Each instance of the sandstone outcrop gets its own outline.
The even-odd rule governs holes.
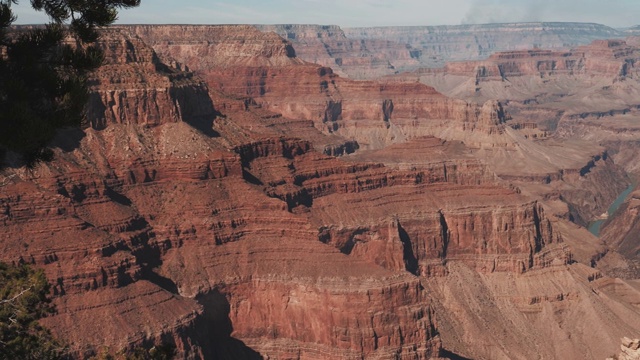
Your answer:
[[[262,33],[252,26],[248,25],[226,26],[196,25],[132,25],[121,28],[140,37],[162,57],[179,61],[194,71],[202,71],[219,67],[239,67],[286,66],[300,64],[304,62],[297,58],[292,44],[273,33]]]
[[[636,64],[638,57],[637,43],[633,37],[626,40],[597,40],[588,45],[565,51],[535,49],[497,53],[482,61],[453,62],[440,69],[424,69],[414,73],[391,77],[388,81],[413,81],[419,79],[448,95],[481,102],[497,97],[511,116],[505,133],[519,137],[515,151],[508,153],[509,162],[498,152],[485,152],[490,166],[500,178],[515,183],[523,193],[540,199],[549,212],[583,225],[598,218],[637,175],[638,134],[636,121],[638,85]],[[607,230],[602,233],[602,244],[592,248],[591,263],[607,274],[628,278],[637,278],[637,255],[632,234],[638,221],[627,203],[618,215],[608,221]],[[583,151],[588,148],[595,150],[594,143],[603,146],[590,154]],[[512,161],[514,157],[521,158],[520,167]],[[626,244],[624,250],[618,247],[622,243]],[[547,160],[538,157],[544,153]],[[553,171],[548,165],[557,166]],[[574,249],[576,244],[569,241]]]
[[[254,57],[269,59],[246,64],[218,49],[223,42],[191,42],[188,37],[184,40],[168,42],[165,37],[177,31],[184,31],[179,27],[165,26],[157,29],[157,33],[148,31],[146,27],[131,27],[132,31],[143,37],[164,57],[170,57],[186,64],[193,60],[193,54],[212,54],[207,61],[198,60],[195,65],[189,66],[207,81],[211,89],[241,97],[249,97],[262,107],[290,119],[311,119],[318,130],[356,140],[361,148],[379,148],[391,142],[397,142],[417,136],[431,135],[474,142],[468,132],[477,132],[489,138],[486,142],[500,142],[504,140],[494,138],[501,133],[505,117],[501,104],[493,101],[480,106],[446,98],[429,87],[419,84],[382,84],[371,82],[357,82],[339,77],[329,68],[302,63],[290,52],[286,50],[291,45],[284,41],[270,41],[275,34],[263,34],[254,29],[250,31],[243,28],[224,31],[215,26],[204,26],[195,28],[201,33],[216,32],[226,41],[235,44],[238,31],[244,30],[250,38],[267,38],[262,47],[251,48]]]
[[[640,359],[640,339],[633,340],[626,337],[621,339],[622,344],[621,347],[621,353],[612,358],[607,358],[607,360],[611,359],[626,360],[635,360]]]
[[[443,344],[448,349],[467,358],[534,358],[538,356],[553,358],[584,358],[603,359],[620,350],[619,338],[636,332],[634,323],[638,318],[637,306],[619,307],[609,300],[613,298],[637,301],[639,293],[632,283],[604,277],[595,269],[579,264],[567,268],[551,267],[517,276],[511,273],[478,273],[461,264],[452,264],[446,277],[426,278],[423,283],[433,297]],[[598,324],[597,328],[582,334],[579,340],[575,335],[592,326],[588,324]],[[470,339],[467,334],[475,334]],[[563,319],[559,324],[558,317]]]
[[[601,214],[615,198],[630,182],[623,169],[633,169],[631,141],[636,141],[638,133],[634,119],[637,109],[635,94],[638,87],[635,65],[639,53],[637,47],[622,40],[598,40],[588,45],[565,51],[536,49],[496,53],[481,61],[452,62],[440,69],[424,69],[412,74],[399,75],[388,80],[392,82],[421,80],[450,96],[481,102],[498,98],[509,116],[504,133],[510,137],[506,149],[483,150],[477,154],[486,159],[500,178],[516,183],[525,192],[539,198],[552,199],[547,204],[554,213],[584,225]],[[606,142],[611,151],[595,148],[592,144]],[[512,158],[521,159],[514,165]]]
[[[186,121],[204,130],[210,130],[215,113],[206,84],[191,73],[180,68],[178,63],[173,68],[159,61],[154,51],[141,40],[125,31],[115,30],[104,31],[99,46],[106,53],[104,63],[89,79],[91,95],[89,107],[90,111],[87,115],[90,126],[95,129],[103,129],[111,123],[132,124],[154,126],[168,122]]]
[[[299,57],[303,60],[329,67],[342,76],[358,79],[369,79],[424,67],[439,67],[450,61],[467,60],[480,60],[488,57],[495,52],[530,49],[535,47],[547,49],[564,48],[586,44],[597,39],[607,39],[626,36],[628,34],[602,25],[581,23],[515,23],[510,24],[459,25],[455,26],[426,26],[359,28],[343,28],[333,25],[310,25],[298,24],[268,25],[255,25],[259,29],[266,32],[274,32],[292,43]]]
[[[481,61],[464,61],[447,63],[443,68],[435,69],[424,69],[423,72],[444,73],[456,76],[475,77],[476,81],[497,80],[505,80],[520,76],[536,76],[543,77],[563,75],[579,75],[602,76],[614,79],[621,79],[637,76],[634,64],[640,55],[639,50],[622,40],[595,40],[590,45],[578,47],[573,50],[566,50],[560,51],[537,49],[494,53],[485,60]]]
[[[420,51],[404,43],[391,41],[383,38],[377,39],[349,39],[341,27],[333,25],[298,25],[255,25],[260,30],[266,32],[274,32],[291,42],[296,50],[296,54],[300,59],[330,68],[339,75],[355,79],[369,79],[395,73],[400,69],[420,67],[421,63],[419,59]]]
[[[536,125],[510,126],[508,117],[499,103],[488,101],[483,108],[455,101],[450,105],[449,101],[429,88],[413,84],[352,82],[338,77],[329,69],[301,63],[289,68],[278,66],[236,66],[232,63],[199,70],[212,89],[233,94],[237,97],[251,97],[257,106],[290,119],[311,119],[317,129],[325,133],[355,139],[359,146],[357,158],[364,159],[367,148],[374,151],[370,159],[385,155],[383,149],[390,144],[403,144],[430,134],[450,140],[463,140],[464,144],[481,150],[470,158],[494,159],[491,167],[509,181],[553,183],[541,192],[536,186],[526,187],[526,194],[551,200],[544,205],[553,212],[582,223],[599,214],[627,183],[624,174],[620,174],[603,149],[584,151],[585,143],[539,142]],[[462,264],[480,272],[504,271],[519,273],[573,262],[572,253],[553,235],[546,237],[526,227],[516,231],[515,223],[492,223],[496,217],[521,218],[515,208],[506,209],[504,215],[482,215],[482,201],[463,211],[437,182],[416,193],[393,189],[404,183],[388,176],[372,175],[379,170],[376,166],[351,170],[359,182],[344,181],[339,188],[325,177],[333,172],[318,172],[317,178],[300,177],[298,159],[310,156],[299,151],[292,161],[253,159],[245,168],[257,183],[267,185],[266,193],[285,202],[293,213],[310,213],[320,230],[319,239],[350,256],[394,271],[403,270],[429,277],[444,277],[450,271],[449,262]],[[399,198],[408,210],[376,215],[371,209],[386,209],[386,199]],[[608,42],[592,45],[605,49],[595,54],[602,57],[617,56],[616,48],[625,46],[621,43]],[[154,47],[163,55],[180,57],[172,47],[157,43]],[[412,205],[411,199],[421,199],[424,191],[437,199],[433,205],[421,201],[419,205]],[[601,248],[594,246],[579,257],[587,261],[596,257]],[[408,166],[400,159],[389,159],[385,165],[407,170]],[[343,213],[340,208],[360,205],[358,216]],[[370,192],[383,203],[363,201],[361,192]],[[275,176],[279,169],[290,169],[292,181]],[[453,160],[453,168],[472,164],[468,158]],[[610,66],[593,65],[604,76],[611,75]],[[589,208],[593,202],[584,200],[599,192],[601,197],[593,208]],[[523,158],[522,169],[514,168],[513,155]],[[464,190],[469,193],[480,190],[483,178],[473,186]],[[578,344],[569,350],[553,350],[556,355],[580,350]],[[436,162],[426,162],[417,167],[433,169]],[[468,212],[479,212],[477,222],[468,218]],[[589,356],[605,356],[591,346]],[[491,228],[505,229],[491,235],[485,231]],[[506,237],[512,239],[506,247],[499,242]],[[571,239],[573,246],[587,246]],[[439,118],[451,119],[445,122],[432,121]],[[554,192],[558,201],[566,205],[557,207]],[[509,341],[498,340],[509,348]],[[423,228],[425,219],[432,224]],[[557,146],[568,150],[560,153]],[[493,194],[499,189],[486,189]],[[243,84],[232,88],[227,84]],[[452,311],[447,306],[440,311]],[[462,217],[456,220],[457,210]],[[612,306],[605,302],[598,306]],[[584,275],[592,279],[598,276]],[[180,51],[190,53],[183,47]]]
[[[261,183],[266,185],[266,193],[287,202],[290,209],[297,213],[303,208],[310,213],[312,222],[319,230],[320,240],[337,248],[344,253],[363,258],[390,270],[406,270],[415,274],[430,275],[447,260],[465,261],[483,271],[508,271],[523,272],[533,267],[543,267],[555,257],[562,263],[571,263],[571,256],[567,249],[562,248],[560,235],[555,234],[541,207],[535,203],[528,203],[514,192],[489,185],[491,176],[464,178],[466,168],[455,162],[447,168],[447,164],[439,163],[410,170],[392,170],[377,164],[363,165],[347,164],[332,158],[297,150],[297,156],[291,156],[291,150],[284,151],[281,158],[273,158],[279,152],[262,150],[258,154],[266,154],[247,162],[248,171]],[[387,198],[395,198],[405,205],[394,209],[391,215],[386,205]],[[473,194],[474,203],[461,202],[458,193]],[[281,178],[277,169],[291,169],[285,178]],[[553,254],[541,253],[542,248],[559,250]],[[495,196],[500,197],[500,207],[490,199]],[[374,200],[363,198],[363,193],[370,193]],[[261,148],[264,144],[251,144],[251,149]],[[309,146],[299,146],[294,149],[303,149]]]
[[[167,70],[151,50],[134,38],[114,31],[102,43],[110,62],[96,73],[95,94],[119,87],[121,80],[114,77],[124,71],[129,75],[121,81],[139,80],[129,86],[145,91],[122,91],[123,104],[147,101],[143,107],[122,105],[97,126],[91,126],[80,135],[71,132],[61,135],[56,161],[33,170],[4,168],[1,199],[3,231],[0,246],[3,261],[24,262],[43,268],[53,283],[57,313],[43,321],[56,335],[69,343],[73,356],[83,358],[105,347],[112,352],[141,345],[168,342],[176,345],[182,358],[254,358],[260,354],[273,357],[414,358],[426,359],[438,356],[441,348],[429,299],[416,277],[403,271],[390,271],[364,260],[351,259],[334,247],[318,242],[318,231],[311,226],[307,215],[297,214],[271,190],[256,184],[250,165],[264,159],[304,156],[335,160],[314,152],[308,142],[273,138],[258,142],[243,142],[240,130],[220,124],[222,134],[238,134],[227,139],[209,135],[206,128],[193,127],[184,112],[176,111],[180,95],[168,90],[163,96],[146,97],[161,85],[169,89],[175,84],[168,80],[165,71],[182,76],[189,87],[205,86],[196,77],[177,70]],[[162,110],[157,113],[159,121],[144,120],[146,106]],[[328,170],[340,173],[345,166],[335,162]],[[348,310],[347,304],[358,304],[359,311]]]

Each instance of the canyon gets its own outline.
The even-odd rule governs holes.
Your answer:
[[[423,67],[435,68],[440,67],[451,61],[484,59],[496,52],[538,48],[545,49],[556,49],[588,44],[593,40],[619,38],[633,34],[633,30],[621,31],[600,24],[539,22],[533,23],[489,24],[442,26],[404,26],[390,27],[344,28],[334,25],[308,25],[302,24],[256,25],[261,31],[273,32],[290,41],[295,48],[297,56],[301,59],[331,68],[340,75],[358,79],[370,79],[385,75],[414,70]]]
[[[620,351],[621,337],[640,338],[637,190],[604,225],[599,239],[584,227],[606,211],[612,201],[638,177],[637,82],[636,65],[640,50],[635,39],[601,40],[627,34],[595,24],[524,24],[464,27],[359,29],[304,25],[261,26],[131,25],[104,29],[99,43],[105,54],[105,64],[90,77],[91,95],[84,129],[63,130],[54,142],[55,160],[32,169],[10,165],[0,170],[0,260],[42,267],[51,283],[55,313],[41,321],[79,357],[169,343],[176,346],[178,358],[191,359],[528,359],[539,358],[602,359]],[[462,51],[472,32],[484,33],[468,53]]]

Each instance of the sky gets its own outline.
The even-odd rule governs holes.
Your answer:
[[[141,7],[120,11],[118,23],[124,24],[142,23],[161,24],[287,24],[291,23],[337,25],[345,27],[407,25],[449,25],[481,23],[539,21],[595,22],[613,27],[627,27],[640,24],[640,0],[271,0],[213,0],[142,0]],[[17,24],[46,23],[46,16],[32,11],[29,0],[21,0],[13,8],[18,17]]]

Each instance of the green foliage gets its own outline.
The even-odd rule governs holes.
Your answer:
[[[49,331],[40,326],[37,320],[52,312],[50,301],[47,297],[49,290],[49,285],[42,270],[35,270],[25,265],[11,266],[0,262],[0,359],[47,360],[60,358],[61,347],[52,337]]]
[[[41,28],[9,31],[9,27],[16,19],[10,7],[19,0],[0,0],[0,110],[0,153],[9,150],[21,155],[27,165],[32,166],[39,161],[49,161],[53,153],[46,147],[61,127],[80,126],[84,118],[84,111],[88,98],[86,83],[87,75],[101,64],[103,59],[101,51],[93,44],[98,38],[98,28],[113,23],[117,18],[117,9],[139,6],[140,0],[31,0],[32,7],[36,10],[45,12],[51,18],[51,23]]]
[[[0,360],[55,360],[62,359],[67,355],[63,346],[53,338],[50,332],[39,324],[38,320],[52,313],[53,308],[48,297],[50,286],[42,270],[37,270],[25,265],[13,266],[0,262]],[[149,348],[139,347],[132,350],[124,350],[113,355],[106,349],[91,359],[96,360],[168,360],[173,359],[175,352],[175,346],[167,343]]]
[[[127,351],[121,351],[114,355],[110,354],[106,348],[103,352],[96,356],[91,358],[90,360],[171,360],[175,355],[175,346],[168,344],[162,344],[164,345],[154,346],[149,349],[138,347],[133,350]]]

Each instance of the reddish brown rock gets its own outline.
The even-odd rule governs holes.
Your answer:
[[[418,84],[382,84],[370,82],[358,82],[340,78],[331,69],[303,63],[289,50],[290,44],[282,40],[276,41],[273,34],[266,34],[243,27],[226,27],[206,26],[194,27],[190,33],[170,42],[165,39],[172,34],[185,34],[183,27],[167,26],[158,28],[134,27],[129,28],[152,45],[161,56],[187,63],[196,61],[191,67],[208,82],[210,88],[239,97],[250,97],[260,106],[286,118],[312,120],[316,128],[325,133],[334,133],[345,138],[355,139],[361,148],[379,148],[387,144],[418,136],[431,135],[474,142],[468,132],[478,131],[488,136],[491,143],[499,142],[499,146],[508,146],[508,140],[491,138],[501,133],[505,115],[500,104],[494,101],[486,103],[482,107],[442,96],[432,88]],[[228,55],[227,47],[234,49],[240,30],[257,45],[263,39],[262,46],[242,47],[243,54],[259,59],[246,63]],[[191,37],[209,33],[221,37],[218,42],[193,42]],[[212,54],[207,60],[193,59],[193,54]]]
[[[384,39],[369,40],[355,39],[348,38],[340,27],[333,25],[298,25],[255,25],[258,29],[264,32],[274,32],[291,42],[295,49],[297,57],[303,60],[331,68],[341,76],[357,79],[369,79],[395,73],[400,69],[413,68],[417,67],[421,64],[419,60],[420,51],[413,49],[409,45]]]
[[[621,351],[619,355],[617,355],[613,358],[607,358],[607,360],[612,359],[629,360],[633,360],[640,359],[640,339],[635,339],[633,340],[626,337],[621,339],[622,344],[621,347]]]
[[[186,121],[209,130],[215,114],[206,85],[191,73],[172,68],[160,62],[153,50],[137,38],[119,30],[104,31],[99,45],[105,52],[105,63],[93,75],[89,81],[92,93],[89,107],[91,111],[87,114],[91,127],[102,130],[110,123],[135,124],[153,126],[168,122]]]
[[[481,102],[493,98],[500,99],[508,116],[500,143],[494,138],[492,143],[507,144],[505,148],[483,149],[475,154],[487,162],[500,178],[517,184],[525,193],[552,200],[545,204],[554,214],[584,225],[599,216],[630,182],[623,170],[634,168],[632,145],[628,141],[636,141],[638,134],[635,123],[638,84],[633,66],[638,55],[638,48],[620,40],[599,40],[570,51],[558,51],[537,49],[497,53],[482,61],[448,63],[443,69],[427,69],[414,75],[448,95]],[[613,150],[597,149],[591,144],[605,142]],[[411,75],[399,75],[395,80],[411,80]],[[624,149],[624,155],[618,156],[619,149]]]
[[[542,355],[557,358],[571,358],[575,357],[601,359],[619,351],[619,338],[635,331],[638,312],[635,306],[618,306],[612,297],[626,301],[637,301],[639,292],[633,283],[627,283],[598,275],[596,270],[580,264],[569,266],[551,266],[540,271],[533,271],[518,275],[502,272],[478,273],[463,265],[454,263],[448,266],[448,276],[429,278],[423,282],[433,297],[444,347],[465,357],[491,358],[512,357],[530,358]],[[593,324],[598,324],[598,330],[584,332],[584,329],[593,328]]]
[[[558,51],[537,49],[495,53],[483,61],[463,62],[455,62],[447,63],[442,69],[426,69],[421,71],[435,73],[442,72],[452,75],[475,77],[477,81],[496,80],[504,80],[519,76],[533,75],[542,77],[556,75],[574,75],[589,74],[593,76],[607,76],[613,79],[631,77],[635,74],[634,61],[638,56],[638,49],[621,40],[596,40],[589,45],[579,47],[574,50]]]
[[[330,358],[429,359],[448,354],[442,348],[471,357],[535,356],[537,349],[597,322],[603,334],[583,335],[544,349],[545,357],[598,357],[618,343],[611,340],[637,330],[638,314],[632,308],[637,292],[575,261],[566,243],[580,244],[534,197],[497,180],[491,168],[474,155],[478,152],[518,148],[500,103],[490,100],[483,107],[451,99],[426,86],[346,81],[325,68],[303,63],[293,56],[286,41],[245,26],[142,26],[121,28],[104,38],[110,64],[96,74],[95,95],[126,81],[143,92],[121,92],[122,104],[95,126],[57,139],[56,160],[32,170],[9,168],[2,171],[0,205],[0,260],[28,262],[43,268],[54,284],[57,313],[44,321],[56,335],[70,342],[73,355],[82,358],[106,346],[112,351],[167,342],[177,345],[179,358]],[[215,112],[210,114],[196,105],[187,106],[193,94],[214,98]],[[327,155],[356,145],[373,149],[340,159]],[[131,34],[118,38],[120,31],[132,31],[149,40],[161,54],[159,58]],[[149,108],[158,109],[158,121],[140,115]],[[133,73],[126,79],[117,79],[120,70]],[[515,323],[517,336],[503,335]],[[148,96],[168,88],[167,96]],[[196,75],[200,73],[209,84],[206,88]],[[445,140],[427,136],[437,131]],[[578,259],[588,258],[589,251],[583,250]],[[188,120],[191,115],[205,123]]]
[[[421,67],[439,67],[450,61],[485,59],[495,52],[529,49],[536,47],[547,49],[554,49],[587,44],[596,39],[605,39],[626,36],[622,32],[597,24],[567,23],[515,23],[509,24],[458,25],[454,26],[419,26],[363,28],[343,28],[333,25],[256,25],[258,29],[267,32],[275,32],[292,43],[299,58],[324,66],[329,67],[342,76],[358,79],[371,79],[386,75],[414,70]]]
[[[640,194],[636,191],[629,195],[625,201],[610,218],[605,221],[600,231],[600,236],[602,239],[614,253],[610,254],[603,263],[609,273],[619,277],[633,279],[637,278],[640,271],[640,260],[638,256],[640,252],[640,245],[637,240],[640,229],[639,209],[640,207]],[[617,259],[619,255],[623,259]]]
[[[364,261],[356,261],[317,240],[317,230],[309,226],[308,216],[290,213],[288,204],[253,182],[250,164],[263,159],[294,158],[301,155],[318,156],[307,142],[274,138],[230,147],[236,140],[213,137],[187,124],[185,112],[158,112],[161,121],[151,123],[139,120],[143,108],[126,105],[110,115],[114,119],[85,130],[75,147],[58,149],[56,161],[29,172],[22,169],[6,169],[1,204],[3,210],[2,261],[24,261],[43,268],[55,285],[56,314],[45,321],[55,334],[70,343],[73,356],[88,356],[106,346],[110,352],[141,345],[175,343],[184,358],[243,358],[259,355],[235,338],[241,338],[266,356],[284,357],[300,354],[309,359],[329,352],[337,357],[430,358],[439,355],[440,345],[433,312],[417,278],[402,271],[390,271]],[[119,40],[116,32],[105,39],[109,65],[96,73],[96,77],[127,71],[133,72],[143,93],[121,93],[126,104],[148,101],[157,110],[178,102],[176,97],[147,97],[156,88],[165,68],[150,52],[146,58],[133,56],[149,50],[127,36]],[[95,88],[97,94],[119,82],[102,80]],[[242,138],[241,132],[224,128],[222,133]],[[358,313],[344,308],[348,303],[360,304]],[[293,300],[274,307],[275,301],[287,296]],[[189,88],[198,84],[195,79],[184,79]],[[132,121],[120,121],[120,113]],[[67,146],[70,138],[58,140]]]

